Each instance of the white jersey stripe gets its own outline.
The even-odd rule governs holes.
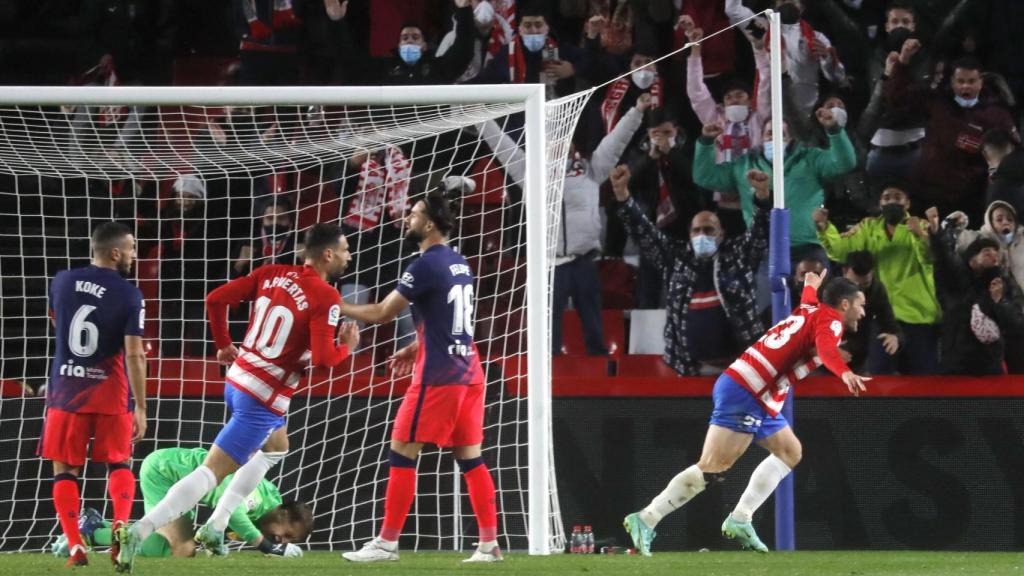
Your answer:
[[[753,347],[749,347],[746,351],[746,354],[748,354],[760,364],[768,373],[774,379],[777,375],[777,371],[763,355]]]
[[[265,402],[269,401],[275,392],[274,388],[252,374],[242,369],[234,364],[227,374],[227,378],[233,383],[253,393],[256,397]]]
[[[751,388],[755,395],[759,394],[766,389],[767,385],[759,373],[741,358],[739,358],[731,364],[731,368],[741,375],[746,384]]]
[[[285,378],[286,374],[285,370],[268,362],[250,351],[242,350],[241,355],[243,360],[255,368],[258,368],[266,372],[276,379],[280,380]]]

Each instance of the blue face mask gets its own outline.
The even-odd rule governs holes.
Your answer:
[[[703,234],[691,237],[691,245],[697,258],[705,258],[714,255],[717,250],[717,243],[715,238]]]
[[[765,158],[768,162],[772,162],[774,154],[773,153],[773,143],[770,139],[763,142],[763,154]]]
[[[957,95],[954,99],[959,106],[963,108],[971,108],[977,105],[979,99],[976,97],[972,99],[966,99],[961,97]]]
[[[422,50],[419,45],[411,44],[404,44],[399,46],[399,54],[402,60],[407,64],[411,66],[416,64],[422,55]]]
[[[542,49],[547,39],[547,34],[523,34],[522,37],[523,44],[526,49],[531,52],[536,52]]]
[[[1002,234],[1000,235],[1002,239],[1004,244],[1011,244],[1013,240],[1014,236],[1014,232],[1010,232],[1008,233]]]

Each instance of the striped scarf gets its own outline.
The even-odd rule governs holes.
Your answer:
[[[609,87],[604,100],[601,105],[601,116],[605,127],[606,133],[610,133],[621,116],[620,105],[632,82],[631,78],[628,76],[618,80]],[[652,98],[652,107],[656,108],[661,106],[661,101],[662,83],[660,77],[648,88]]]
[[[384,206],[388,205],[390,218],[395,221],[403,218],[408,207],[408,190],[412,169],[412,162],[405,158],[400,148],[391,146],[384,152],[383,157],[372,155],[362,166],[355,199],[351,203],[342,223],[354,228],[365,230],[375,227],[381,223]]]

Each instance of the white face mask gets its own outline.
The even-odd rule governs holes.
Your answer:
[[[725,107],[724,113],[727,120],[734,123],[745,121],[749,116],[750,110],[748,106],[742,105],[730,105]]]
[[[676,136],[672,136],[666,139],[668,143],[670,148],[674,148],[676,144]],[[650,141],[650,147],[653,148],[657,147],[658,140],[652,139]]]
[[[480,2],[474,9],[474,19],[477,26],[482,28],[491,26],[493,22],[495,13],[493,6],[488,2]]]
[[[651,86],[656,81],[656,71],[645,69],[639,69],[632,72],[631,76],[632,80],[640,89],[645,90]]]
[[[844,108],[836,107],[829,108],[839,127],[845,127],[848,120],[848,116],[847,112]]]

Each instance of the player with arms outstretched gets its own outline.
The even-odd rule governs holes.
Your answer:
[[[285,416],[303,370],[311,360],[314,366],[334,367],[341,363],[357,344],[358,332],[353,323],[346,323],[340,331],[341,345],[334,342],[340,319],[341,297],[329,282],[339,278],[350,260],[347,241],[336,224],[315,224],[305,235],[305,266],[267,265],[212,291],[207,298],[207,309],[220,363],[230,366],[226,376],[225,400],[232,417],[218,435],[202,465],[176,483],[163,500],[134,525],[115,530],[115,542],[120,542],[119,570],[131,572],[135,558],[147,536],[193,508],[231,472],[235,476],[222,495],[209,521],[196,532],[195,539],[214,555],[227,554],[222,539],[232,513],[256,487],[270,468],[283,459],[289,447]],[[248,330],[240,350],[231,342],[227,321],[227,309],[246,301],[254,302]],[[265,539],[261,550],[271,555],[272,543]]]
[[[491,562],[503,560],[496,541],[497,523],[494,483],[481,455],[484,406],[484,377],[473,336],[473,300],[474,277],[466,259],[447,245],[447,238],[455,223],[454,212],[443,191],[429,193],[414,205],[407,218],[407,238],[418,244],[421,254],[404,272],[397,287],[381,303],[362,305],[342,304],[342,313],[349,318],[365,322],[388,322],[411,302],[418,340],[395,354],[392,364],[395,375],[413,374],[412,382],[398,411],[392,432],[389,479],[386,492],[384,521],[379,536],[365,544],[362,549],[342,554],[345,559],[356,562],[398,561],[398,540],[409,510],[415,498],[416,458],[425,443],[452,448],[467,485],[479,528],[479,547],[466,562]]]
[[[130,273],[135,256],[135,240],[127,227],[114,221],[98,225],[92,236],[92,264],[86,267],[58,272],[50,286],[50,317],[56,332],[56,349],[46,393],[46,415],[38,452],[44,458],[52,461],[54,473],[53,500],[69,549],[68,567],[88,564],[85,546],[78,528],[80,501],[78,478],[86,459],[89,442],[93,437],[91,460],[108,464],[108,488],[114,511],[114,523],[119,526],[129,519],[135,492],[135,478],[130,466],[133,444],[144,436],[146,429],[146,366],[142,339],[144,327],[144,303],[140,290],[123,277]]]
[[[838,349],[845,327],[855,331],[864,311],[865,297],[856,285],[844,278],[836,278],[824,285],[821,303],[817,293],[825,275],[807,273],[800,307],[790,316],[770,329],[733,362],[717,380],[713,390],[714,407],[700,460],[673,478],[665,489],[645,508],[626,517],[623,523],[638,550],[648,556],[657,525],[664,516],[681,507],[706,488],[707,483],[723,481],[725,473],[748,448],[752,441],[769,451],[770,455],[758,465],[736,507],[723,523],[722,532],[728,538],[738,540],[745,548],[767,552],[752,526],[752,516],[801,458],[801,444],[780,412],[792,385],[822,364],[841,379],[854,396],[865,390],[864,378],[852,372],[842,359]]]

